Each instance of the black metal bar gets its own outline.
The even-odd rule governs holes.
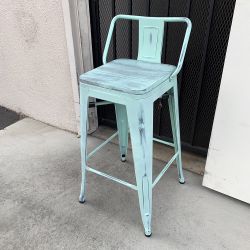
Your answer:
[[[179,72],[178,77],[178,92],[180,98],[181,89],[182,79],[183,72],[183,69]],[[191,1],[192,0],[189,0],[187,4],[186,16],[185,14],[184,16],[189,18],[190,17]],[[185,67],[185,61],[184,61],[182,69],[183,68]]]
[[[169,28],[169,24],[167,23],[165,24],[164,33],[165,31],[164,42],[163,53],[162,53],[164,57],[164,63],[167,63],[167,46],[168,48],[167,38],[168,34],[169,36],[168,32]],[[171,1],[169,0],[168,0],[167,11],[166,17],[167,15],[167,17],[170,16],[170,5]]]
[[[135,21],[133,22],[132,23],[132,57],[133,59],[137,59],[138,51],[138,40],[139,36],[138,27],[138,23],[139,22]],[[147,6],[145,2],[146,1],[137,0],[133,0],[132,9],[132,13],[133,15],[137,15],[146,16],[148,12]]]
[[[185,67],[183,68],[182,83],[180,99],[180,116],[181,136],[182,140],[188,143],[192,144],[193,137],[192,132],[194,124],[195,116],[196,116],[198,103],[197,102],[198,96],[200,92],[200,87],[202,83],[201,73],[203,69],[207,39],[209,32],[209,19],[210,19],[213,0],[205,1],[196,0],[192,0],[190,12],[190,18],[193,24],[192,31],[188,47],[185,59]]]
[[[195,133],[193,141],[193,145],[198,145],[202,147],[207,148],[209,144],[213,122],[217,101],[224,64],[228,42],[232,21],[235,5],[236,0],[221,0],[219,1],[215,1],[213,14],[210,32],[205,65],[202,82],[202,86],[196,122],[195,127]]]
[[[127,20],[118,20],[116,24],[116,32],[115,30],[116,36],[116,43],[115,41],[116,47],[116,58],[131,58],[131,22]],[[115,2],[115,15],[120,14],[130,14],[131,8],[130,3],[131,5],[130,0],[120,0]]]
[[[165,62],[168,64],[177,65],[179,58],[181,49],[183,42],[186,27],[185,24],[178,24],[172,23],[167,26],[166,45],[163,45],[167,48],[164,54],[165,58]],[[159,132],[160,131],[159,135],[164,136],[171,137],[172,135],[170,117],[168,104],[168,100],[162,100],[162,107]],[[188,14],[190,1],[176,0],[170,0],[168,7],[168,16],[187,16]],[[180,80],[178,75],[178,87],[180,87]],[[178,91],[180,97],[180,90],[179,92]]]
[[[115,29],[113,33],[113,54],[114,52],[113,57],[116,58],[117,58],[117,53],[116,38],[116,27],[115,25]],[[115,6],[115,0],[113,0],[112,3],[112,18],[116,15]]]
[[[206,36],[204,38],[205,41],[204,46],[204,52],[202,61],[201,66],[200,74],[199,76],[199,80],[200,84],[198,86],[198,98],[196,99],[195,106],[195,116],[193,120],[193,123],[191,132],[192,144],[193,144],[195,129],[196,120],[197,118],[198,108],[200,97],[202,82],[204,72],[206,57],[207,50],[209,38],[210,31],[212,18],[213,14],[214,6],[214,0],[210,0],[211,2],[211,7],[208,19],[208,32],[206,32]]]
[[[100,25],[99,6],[99,1],[97,0],[92,0],[94,1],[89,1],[90,15],[91,31],[92,41],[93,59],[94,67],[97,67],[101,65],[102,63],[102,57],[100,56],[101,52],[101,42],[100,37],[101,39],[100,29]]]
[[[151,1],[149,0],[146,1],[147,9],[147,16],[150,16],[150,5]]]
[[[132,58],[132,21],[129,21],[129,31],[130,29],[129,35],[130,47],[129,54],[130,52],[129,56],[131,60]],[[134,0],[130,0],[130,3],[129,8],[130,6],[129,14],[132,15],[132,1]]]

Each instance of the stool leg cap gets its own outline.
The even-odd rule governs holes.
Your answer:
[[[153,232],[147,233],[146,232],[144,233],[146,237],[151,237],[152,233]]]
[[[180,176],[182,177],[179,177],[179,182],[180,184],[184,184],[185,183],[185,179],[184,176]]]
[[[126,156],[127,155],[123,154],[121,156],[121,161],[124,162],[126,161]]]
[[[79,198],[79,203],[83,204],[84,202],[85,204],[85,198]]]

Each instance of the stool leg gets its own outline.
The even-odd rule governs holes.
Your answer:
[[[185,181],[182,168],[181,149],[180,135],[179,118],[179,114],[178,95],[178,91],[177,84],[175,84],[173,88],[173,92],[169,97],[168,104],[169,102],[169,107],[171,123],[173,138],[173,139],[175,146],[175,153],[178,153],[178,155],[176,159],[177,168],[178,170],[179,182],[184,185]]]
[[[138,191],[139,202],[140,206],[140,210],[146,236],[151,236],[151,226],[152,204],[152,161],[153,145],[152,141],[153,137],[153,103],[148,103],[145,101],[142,103],[136,103],[138,102],[130,103],[127,107],[128,115],[128,119],[130,130],[133,153],[134,164],[135,168],[136,179]]]
[[[82,173],[81,188],[79,199],[80,204],[85,202],[85,190],[86,176],[87,156],[87,138],[88,118],[88,94],[87,89],[80,87],[80,117],[81,137],[80,143],[81,147],[81,169]]]
[[[120,104],[115,104],[116,117],[118,132],[119,139],[119,143],[120,151],[121,161],[126,161],[127,150],[128,144],[128,126],[127,115],[127,111],[125,106]]]

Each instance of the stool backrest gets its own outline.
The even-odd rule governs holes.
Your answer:
[[[160,19],[155,19],[151,20],[147,18],[142,18],[139,22],[139,37],[138,56],[137,60],[141,60],[156,63],[161,63],[162,46],[164,33],[164,22]]]
[[[163,41],[164,31],[164,26],[165,22],[183,22],[187,23],[187,27],[179,59],[177,67],[175,71],[171,77],[173,77],[178,74],[181,69],[184,59],[189,39],[191,31],[192,25],[190,19],[183,17],[150,17],[127,15],[117,15],[112,19],[107,38],[103,54],[103,63],[105,64],[107,59],[107,55],[111,40],[115,24],[118,19],[123,19],[139,21],[139,42],[138,55],[137,60],[146,61],[154,63],[161,63],[161,58]]]

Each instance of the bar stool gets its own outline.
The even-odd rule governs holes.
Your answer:
[[[140,209],[145,235],[150,237],[151,233],[152,197],[152,189],[175,160],[177,165],[179,181],[181,184],[185,183],[182,169],[181,150],[179,126],[179,117],[177,79],[177,75],[181,69],[183,62],[191,30],[191,22],[188,18],[176,17],[148,17],[124,15],[117,15],[112,20],[108,34],[103,56],[103,65],[80,76],[80,98],[81,120],[81,164],[82,176],[81,189],[79,199],[79,203],[85,203],[85,197],[86,170],[107,178],[131,188],[138,192]],[[119,139],[120,155],[122,162],[126,159],[128,143],[128,131],[131,136],[132,148],[136,179],[136,185],[124,181],[97,170],[87,165],[87,159],[92,156],[102,147],[117,135]],[[105,101],[96,104],[101,105],[114,103],[116,114],[118,131],[107,140],[96,148],[87,157],[87,135],[88,101],[89,97],[94,97]],[[138,60],[124,59],[117,59],[107,63],[106,59],[115,23],[119,19],[125,19],[139,21],[139,41]],[[161,56],[165,22],[185,22],[187,27],[177,67],[171,65],[161,64]],[[173,143],[163,141],[153,137],[153,106],[154,102],[165,93],[169,95],[168,101],[170,113],[171,124],[173,135]],[[153,140],[175,147],[175,153],[154,181],[152,179]]]

